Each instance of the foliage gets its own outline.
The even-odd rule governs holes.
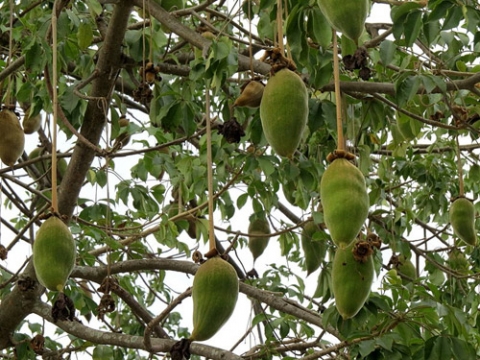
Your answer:
[[[267,82],[271,67],[259,58],[277,42],[277,1],[265,0],[189,2],[166,13],[158,0],[122,0],[37,1],[16,0],[0,4],[0,89],[3,105],[15,104],[20,116],[42,114],[44,121],[38,132],[26,136],[26,155],[38,145],[51,152],[52,140],[53,87],[58,88],[58,155],[70,163],[64,174],[59,174],[58,211],[70,220],[69,226],[77,245],[77,262],[64,290],[76,307],[75,321],[52,320],[51,307],[57,296],[38,285],[30,263],[31,245],[51,197],[51,176],[37,173],[42,167],[33,165],[49,156],[30,159],[25,155],[12,167],[1,167],[0,310],[0,356],[18,359],[83,357],[97,359],[163,359],[177,339],[188,338],[192,329],[189,289],[197,266],[190,258],[207,251],[208,229],[207,122],[211,122],[215,234],[218,250],[227,250],[241,281],[235,320],[208,343],[190,345],[192,358],[231,359],[477,359],[480,355],[480,333],[477,319],[480,251],[456,238],[449,224],[450,200],[464,193],[478,206],[479,181],[480,67],[480,9],[476,0],[372,1],[371,14],[381,13],[383,18],[369,17],[359,43],[368,56],[356,64],[358,53],[354,42],[340,35],[342,107],[337,109],[333,94],[332,33],[315,0],[283,0],[283,29],[288,52],[309,90],[309,113],[306,131],[292,159],[276,156],[264,137],[258,109],[232,107],[244,83],[256,76]],[[383,243],[374,256],[376,280],[366,304],[354,318],[343,321],[334,304],[331,280],[334,247],[323,224],[319,184],[337,140],[336,111],[342,111],[347,144],[366,180],[371,208],[362,233],[376,233]],[[319,269],[307,278],[299,234],[306,220],[320,225],[314,239],[328,242],[328,251]],[[253,215],[268,218],[273,236],[264,254],[255,261],[256,271],[249,271],[248,220]],[[413,260],[419,276],[410,283],[393,269],[392,254]],[[226,141],[225,124],[234,117],[244,132],[239,142]],[[57,44],[52,44],[52,13],[57,13]],[[53,48],[58,49],[58,74],[53,74]],[[448,256],[453,253],[466,255],[461,262]],[[119,126],[121,116],[131,119],[127,126]],[[210,108],[206,112],[206,93],[211,94]]]

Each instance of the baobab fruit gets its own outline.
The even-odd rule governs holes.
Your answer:
[[[189,339],[192,341],[202,341],[207,340],[214,336],[230,317],[236,305],[239,289],[239,284],[237,274],[233,266],[218,256],[209,259],[200,266],[195,275],[192,288],[193,310],[193,330]]]
[[[8,166],[13,166],[24,151],[25,139],[24,133],[17,117],[13,111],[6,109],[0,110],[0,158],[3,163]]]
[[[320,227],[312,221],[306,223],[303,227],[301,235],[301,245],[304,253],[305,259],[305,265],[307,272],[307,276],[319,268],[323,260],[324,260],[327,249],[327,243],[323,240],[315,240],[314,236],[316,232],[321,231]]]
[[[308,94],[307,89],[302,79],[294,72],[286,68],[284,68],[270,77],[264,90],[260,107],[260,116],[263,129],[266,139],[270,145],[278,155],[292,158],[293,155],[299,144],[307,122],[308,114]]]
[[[27,168],[27,173],[33,178],[31,179],[37,180],[45,176],[51,183],[51,172],[52,162],[50,158],[40,160],[31,165],[29,165],[34,167],[36,171]],[[57,178],[62,179],[66,171],[68,166],[67,161],[63,158],[57,158]],[[47,154],[51,156],[45,149],[44,147],[37,147],[28,154],[28,159],[31,160],[41,157]]]
[[[475,226],[475,213],[474,204],[469,200],[464,197],[459,197],[451,204],[449,212],[449,216],[452,227],[455,234],[468,245],[475,246],[477,241],[477,238]]]
[[[397,262],[395,266],[395,267],[397,271],[400,275],[402,279],[402,284],[406,285],[417,278],[417,272],[415,266],[411,260],[402,255],[401,255],[397,257]]]
[[[30,110],[27,110],[25,113],[22,124],[24,133],[27,134],[32,134],[36,132],[40,129],[42,121],[42,117],[40,113],[39,113],[35,115],[30,115]]]
[[[462,274],[466,274],[468,271],[469,267],[469,263],[464,254],[464,253],[456,249],[453,249],[448,255],[448,263],[451,269],[455,270]]]
[[[165,9],[167,11],[173,11],[183,9],[185,5],[184,0],[162,0],[161,3],[161,7]]]
[[[75,265],[76,247],[73,237],[68,227],[62,220],[54,216],[52,216],[42,224],[37,232],[33,247],[33,263],[38,281],[46,288],[52,291],[63,291],[65,285]]]
[[[112,149],[112,151],[118,150],[122,148],[128,144],[130,140],[130,134],[129,134],[127,129],[129,124],[129,119],[124,116],[123,116],[118,119],[118,124],[120,128],[120,133],[115,139]]]
[[[262,255],[268,244],[270,237],[270,227],[268,222],[266,218],[256,218],[251,220],[249,225],[248,232],[249,235],[255,235],[249,237],[248,246],[252,254],[254,261]]]
[[[341,248],[346,247],[354,241],[361,229],[368,215],[369,205],[369,199],[366,187],[365,179],[360,170],[345,158],[336,158],[326,169],[321,179],[320,192],[324,216],[324,221],[334,243]]]
[[[354,253],[355,247],[354,243],[344,248],[337,248],[334,256],[332,268],[332,284],[336,307],[343,319],[348,319],[354,317],[360,310],[363,306],[369,295],[374,276],[374,267],[373,256],[369,255],[365,261],[357,261]]]
[[[250,80],[246,85],[242,87],[241,95],[235,100],[233,107],[244,107],[255,108],[259,107],[261,102],[265,86],[262,82],[255,80]]]
[[[320,9],[329,23],[333,28],[352,40],[358,45],[358,41],[365,27],[365,23],[369,10],[369,0],[345,0],[341,2],[334,0],[317,0]]]

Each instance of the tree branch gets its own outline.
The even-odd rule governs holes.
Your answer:
[[[66,332],[84,340],[89,341],[95,344],[101,344],[117,346],[129,348],[147,350],[143,342],[143,337],[116,333],[106,332],[98,330],[85,326],[78,322],[66,321],[60,321],[54,322],[51,316],[51,307],[39,301],[32,306],[32,312],[38,315],[57,326]],[[192,343],[190,347],[190,352],[207,358],[217,360],[242,360],[241,357],[225,350],[209,346],[196,343]],[[151,338],[152,348],[152,352],[161,352],[165,353],[169,352],[171,348],[176,341],[168,339],[163,339]]]

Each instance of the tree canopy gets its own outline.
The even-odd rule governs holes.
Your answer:
[[[17,162],[0,167],[0,349],[2,358],[35,359],[65,359],[69,358],[118,359],[204,358],[215,359],[477,359],[480,355],[480,325],[477,321],[480,254],[476,245],[479,182],[480,8],[476,0],[371,0],[371,13],[381,9],[386,20],[367,19],[358,42],[332,29],[316,0],[205,0],[114,0],[42,1],[10,0],[0,4],[0,92],[4,108],[16,112],[25,132],[23,153]],[[340,147],[365,179],[368,213],[357,238],[369,242],[375,280],[364,304],[355,316],[344,320],[337,309],[332,278],[334,254],[340,252],[325,221],[320,188],[322,177]],[[233,266],[239,278],[239,302],[235,309],[246,322],[235,325],[237,332],[218,331],[229,343],[221,341],[182,343],[192,332],[191,312],[179,310],[188,305],[194,274],[213,248]],[[280,156],[267,141],[259,112],[260,94],[242,104],[238,99],[254,81],[260,93],[278,69],[277,57],[300,76],[308,92],[308,114],[299,144],[292,156]],[[52,211],[66,221],[76,243],[76,261],[64,290],[66,298],[40,285],[30,256],[38,228]],[[452,202],[461,198],[473,205],[473,218],[451,215]],[[276,111],[302,112],[287,100]],[[11,132],[0,120],[0,142]],[[348,1],[337,1],[339,12]],[[472,235],[463,231],[472,225]]]

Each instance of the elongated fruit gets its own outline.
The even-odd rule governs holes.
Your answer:
[[[304,252],[305,260],[305,265],[307,272],[307,276],[319,268],[323,260],[324,260],[327,249],[327,243],[323,240],[316,240],[314,237],[317,232],[321,231],[320,227],[311,221],[304,225],[301,236],[301,245]]]
[[[469,263],[464,254],[460,251],[456,249],[453,249],[448,255],[448,263],[449,265],[452,269],[457,271],[462,274],[466,274],[468,271],[469,267]]]
[[[402,283],[405,285],[409,283],[417,278],[417,272],[415,267],[413,263],[410,259],[406,259],[402,254],[398,258],[398,262],[396,266],[397,271],[402,275],[406,276],[407,277],[402,277]]]
[[[208,260],[200,266],[195,275],[192,288],[193,308],[193,324],[194,328],[189,340],[194,341],[204,341],[214,336],[230,317],[235,307],[238,298],[239,286],[237,274],[234,268],[228,262],[217,256]]]
[[[451,204],[449,214],[451,224],[455,234],[462,240],[469,245],[475,246],[477,241],[475,226],[475,213],[474,204],[469,200],[463,197],[459,197]]]
[[[328,167],[321,178],[320,191],[324,215],[324,221],[335,244],[341,248],[349,245],[356,238],[364,223],[368,215],[369,205],[369,198],[367,192],[365,179],[361,171],[350,162],[343,158],[336,158]]]
[[[318,4],[322,12],[332,27],[346,36],[358,44],[358,40],[364,30],[366,18],[367,18],[369,10],[369,0],[345,0],[341,1],[333,0],[318,0]]]
[[[36,169],[36,173],[28,168],[27,169],[27,173],[35,180],[45,177],[51,182],[51,169],[52,163],[51,159],[44,159],[35,163],[31,165]],[[57,177],[60,181],[62,179],[67,169],[68,165],[64,158],[57,158]],[[29,160],[31,160],[48,154],[44,147],[37,147],[30,152],[28,156]]]
[[[308,93],[305,85],[302,79],[294,72],[285,68],[274,74],[269,80],[264,90],[260,106],[260,116],[264,133],[268,142],[278,155],[290,158],[292,157],[299,144],[307,122],[308,114]]]
[[[24,151],[25,140],[25,136],[18,119],[14,112],[6,109],[0,110],[0,158],[3,163],[12,167]]]
[[[38,131],[40,128],[42,121],[42,115],[39,113],[35,115],[31,116],[30,115],[30,111],[28,110],[25,115],[22,123],[23,127],[23,130],[25,134],[31,134]]]
[[[249,239],[248,246],[250,250],[255,261],[258,257],[262,255],[268,244],[270,237],[270,227],[267,219],[263,218],[257,218],[250,221],[248,231],[249,235],[257,235],[255,236],[250,236]]]
[[[52,216],[41,225],[36,235],[33,247],[33,263],[38,281],[46,288],[53,291],[62,291],[69,276],[75,265],[76,249],[75,242],[69,229],[62,220],[54,216]]]
[[[243,88],[242,86],[242,91],[239,97],[235,101],[233,107],[245,107],[256,108],[260,106],[262,98],[265,85],[259,81],[251,80]]]
[[[353,252],[354,244],[344,248],[338,248],[335,254],[332,267],[332,274],[333,292],[337,309],[340,314],[344,319],[348,319],[354,317],[363,306],[369,295],[374,276],[374,268],[373,257],[370,255],[366,262],[360,262],[355,260]]]

